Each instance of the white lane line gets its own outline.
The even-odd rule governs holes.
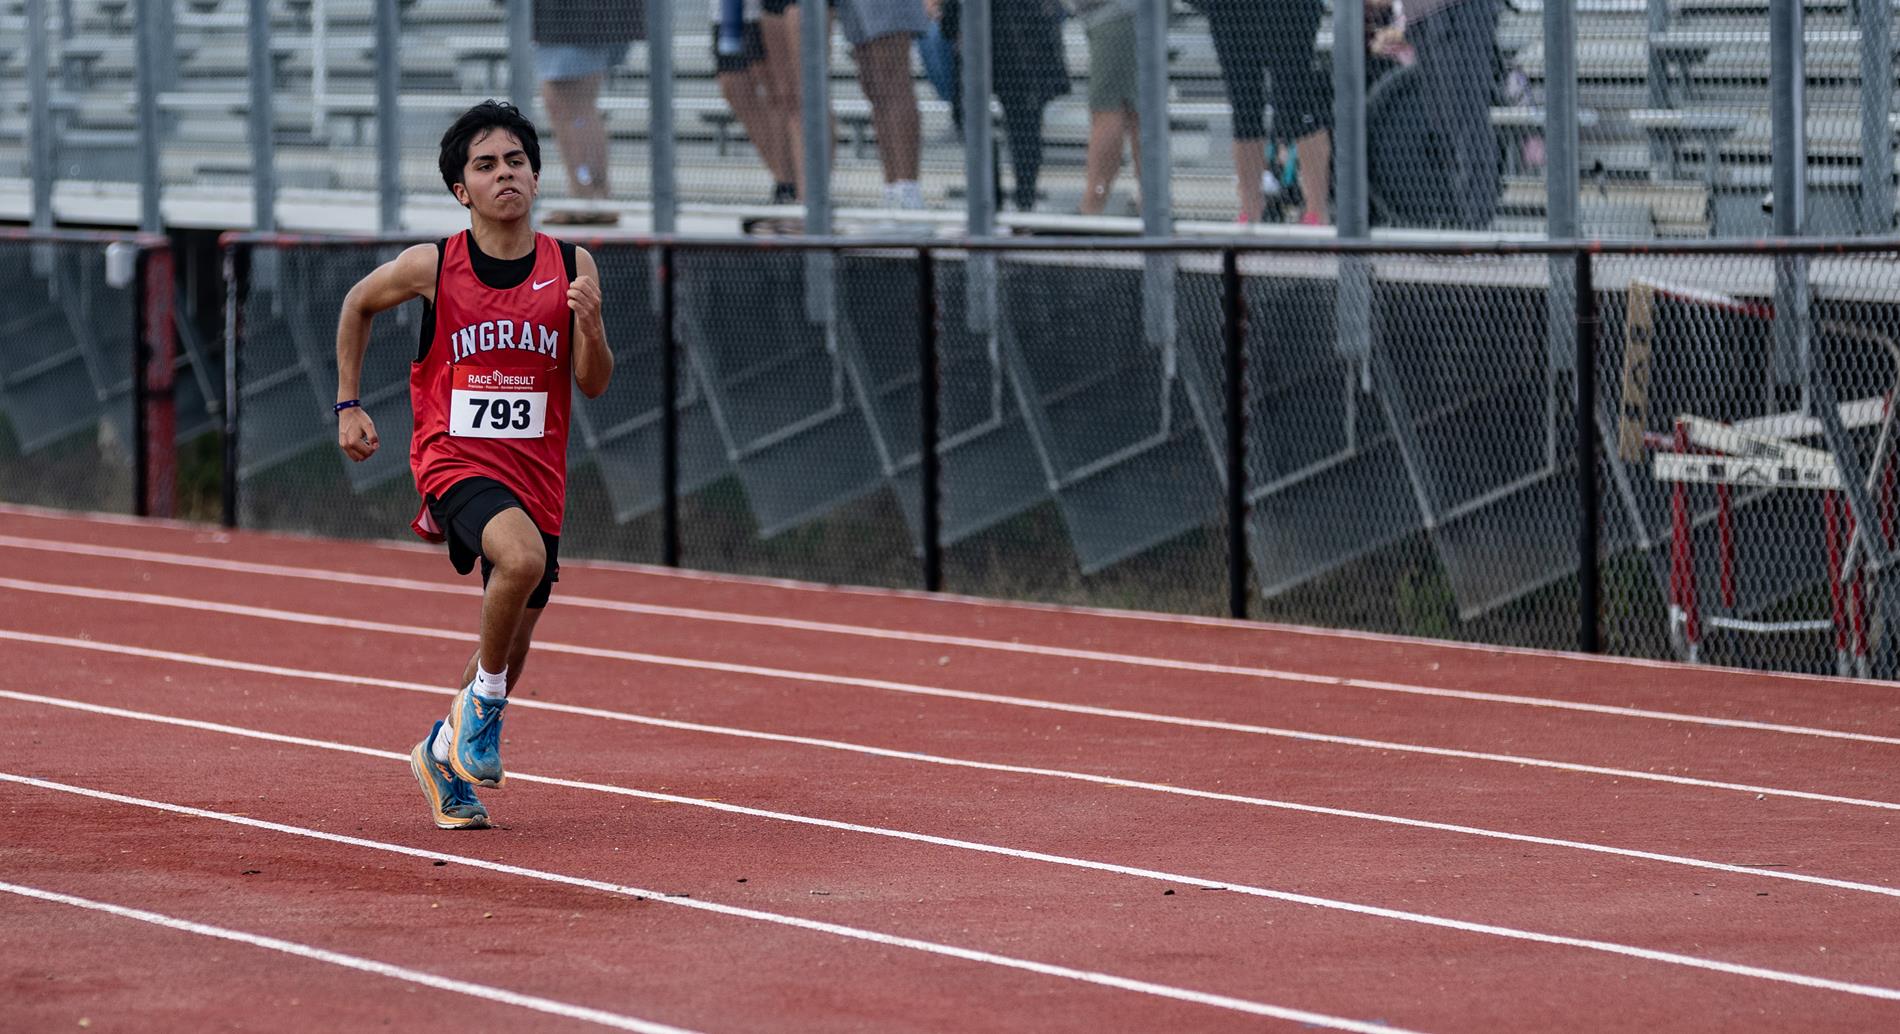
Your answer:
[[[1339,746],[1486,762],[1777,797],[1900,811],[1899,803],[1506,754],[1460,750],[1248,724],[928,686],[884,680],[820,674],[538,640],[534,647],[539,651],[837,687],[849,687],[1172,726],[1256,735]],[[111,590],[92,589],[0,578],[0,588],[79,598],[181,609],[360,631],[473,643],[475,637],[465,632]]]
[[[509,779],[693,807],[749,817],[840,831],[1199,888],[1466,933],[1582,950],[1900,1002],[1900,989],[1859,984],[1592,939],[1553,934],[1432,915],[1202,877],[952,838],[743,806],[724,802],[586,781],[509,772]],[[96,705],[42,698],[39,702],[82,711],[408,763],[408,754]],[[28,696],[2,690],[8,698]],[[1,772],[0,779],[14,778]]]
[[[487,984],[475,985],[408,968],[268,936],[254,934],[148,911],[2,881],[0,892],[93,911],[187,933],[231,941],[393,979],[556,1016],[644,1034],[694,1034],[686,1029],[513,991]]]
[[[1265,632],[1491,655],[1531,657],[1674,672],[1717,671],[1740,678],[1888,688],[1888,684],[1877,680],[1734,668],[1542,648],[1435,639],[1391,633],[1217,617],[1014,600],[940,592],[810,582],[599,559],[575,560],[571,565],[665,579],[745,586],[764,586],[824,595],[855,595],[993,610],[1081,615],[1137,623],[1196,627],[1254,633]],[[64,520],[126,525],[154,524],[228,536],[232,532],[186,522],[133,518],[110,514],[80,513],[21,505],[0,504],[0,512]],[[383,548],[405,553],[439,553],[439,549],[393,539],[350,543],[365,548]],[[336,540],[291,532],[255,530],[238,532],[263,539],[278,538],[333,544]]]
[[[1478,691],[1242,665],[1233,665],[1087,649],[893,629],[763,615],[670,606],[562,594],[561,606],[603,611],[962,648],[1119,665],[1558,710],[1897,746],[1900,738],[1825,728],[1727,718],[1521,695]],[[468,585],[282,565],[197,557],[185,554],[0,535],[0,547],[115,559],[250,574],[478,598],[481,590]]]
[[[1900,888],[1585,842],[1207,790],[1082,772],[964,759],[819,738],[728,727],[520,697],[511,706],[688,732],[787,744],[933,765],[1056,779],[1272,809],[1587,852],[1900,898]],[[350,684],[452,697],[457,691],[429,684],[309,669],[297,669],[130,646],[0,629],[0,639],[108,653],[332,684]],[[0,690],[0,697],[66,705],[70,700]]]
[[[695,898],[669,896],[664,892],[482,859],[339,834],[165,802],[156,801],[0,771],[0,781],[106,801],[456,865],[690,909],[936,955],[1239,1012],[1365,1034],[1417,1034],[1379,1022],[1367,1022],[984,951]],[[395,758],[395,753],[348,747],[353,752]]]
[[[89,523],[133,527],[161,527],[184,531],[202,532],[212,527],[177,519],[135,516],[98,511],[76,511],[18,503],[0,503],[0,514],[31,517],[73,524]],[[220,528],[211,530],[224,531]]]

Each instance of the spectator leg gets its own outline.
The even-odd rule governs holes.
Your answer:
[[[782,15],[765,14],[760,21],[766,48],[765,76],[769,83],[767,94],[787,148],[793,174],[789,181],[796,183],[801,199],[805,194],[804,158],[801,127],[802,87],[800,73],[800,8],[794,5],[787,7]]]
[[[763,87],[766,78],[758,64],[744,71],[719,73],[717,78],[722,94],[776,183],[794,182],[796,174],[785,145],[785,128]]]
[[[603,198],[609,196],[606,132],[596,104],[602,77],[596,75],[576,79],[547,81],[543,83],[543,97],[567,173],[571,196],[578,198]]]
[[[1261,180],[1265,170],[1265,139],[1266,79],[1270,56],[1281,53],[1273,49],[1280,27],[1273,11],[1251,0],[1230,0],[1202,4],[1228,95],[1234,128],[1233,151],[1240,222],[1257,223],[1262,217],[1265,203]]]
[[[1138,113],[1134,108],[1125,109],[1126,130],[1131,160],[1130,169],[1138,187],[1134,197],[1134,207],[1138,215],[1141,210],[1141,195],[1140,190],[1142,161],[1141,138]]]
[[[770,126],[760,130],[761,138],[754,140],[777,183],[797,183],[800,175],[799,153],[801,141],[795,130],[796,121],[785,118],[787,110],[795,110],[796,102],[788,102],[782,95],[785,85],[773,61],[769,46],[763,58],[753,65],[750,71],[763,112],[762,120]]]
[[[1266,167],[1265,138],[1237,139],[1232,143],[1240,221],[1251,224],[1261,221],[1265,203],[1262,182]]]
[[[1119,109],[1110,111],[1092,111],[1090,118],[1090,132],[1087,155],[1085,189],[1080,208],[1082,215],[1097,215],[1103,212],[1122,164],[1124,136],[1130,133],[1128,126],[1133,117],[1131,113]]]
[[[1330,118],[1333,105],[1331,77],[1315,58],[1313,40],[1325,13],[1325,4],[1317,0],[1298,0],[1286,3],[1254,6],[1249,26],[1260,50],[1259,58],[1272,84],[1273,137],[1294,140],[1304,205],[1302,222],[1329,222],[1331,167]],[[1236,112],[1236,136],[1243,135],[1240,112]],[[1264,161],[1261,148],[1256,148],[1252,160]],[[1258,190],[1258,174],[1250,185]]]
[[[1019,212],[1034,210],[1038,195],[1038,183],[1043,147],[1042,133],[1043,107],[1039,104],[1003,108],[1005,133],[1007,137],[1014,180],[1013,200]]]
[[[1331,159],[1330,130],[1320,130],[1295,140],[1295,148],[1299,166],[1298,173],[1304,204],[1303,216],[1308,222],[1330,223],[1329,200]],[[1255,187],[1259,187],[1259,177],[1255,177]]]
[[[910,65],[911,37],[908,33],[897,33],[866,41],[853,48],[862,86],[870,105],[880,158],[886,183],[915,182],[919,177],[920,117]]]

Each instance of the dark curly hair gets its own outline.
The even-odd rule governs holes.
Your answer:
[[[490,99],[477,104],[458,117],[441,138],[438,163],[445,184],[453,194],[454,184],[461,182],[472,142],[486,132],[495,129],[506,130],[516,137],[525,151],[532,171],[538,175],[542,166],[537,132],[532,122],[517,108],[511,104]]]

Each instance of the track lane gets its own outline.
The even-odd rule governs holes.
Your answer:
[[[1881,933],[1900,919],[1900,902],[1849,903],[1833,893],[1791,893],[1785,885],[1772,887],[1772,901],[1752,897],[1747,879],[1724,878],[1717,889],[1696,890],[1703,884],[1685,879],[1656,879],[1656,873],[1594,865],[1587,874],[1544,859],[1526,863],[1505,856],[1488,862],[1443,851],[1433,867],[1384,874],[1382,858],[1341,853],[1319,858],[1282,857],[1269,860],[1297,885],[1298,873],[1344,867],[1349,885],[1387,901],[1404,894],[1409,906],[1421,899],[1446,898],[1467,911],[1491,909],[1483,918],[1498,920],[1497,912],[1516,906],[1523,921],[1587,935],[1617,930],[1636,943],[1668,949],[1674,942],[1706,950],[1720,944],[1717,956],[1759,964],[1767,959],[1804,958],[1797,945],[1831,942],[1827,965],[1876,977],[1894,968]],[[1292,844],[1326,843],[1325,831],[1274,828],[1255,832],[1228,830],[1218,837],[1190,838],[1199,824],[1136,816],[1104,828],[1085,820],[1055,840],[1058,847],[1107,841],[1097,852],[1121,860],[1129,852],[1157,844],[1198,857],[1210,856],[1204,864],[1220,875],[1277,839]],[[863,806],[892,813],[904,799],[918,799],[917,821],[929,823],[933,814],[951,814],[928,827],[935,833],[959,822],[979,831],[1002,827],[1017,804],[1006,785],[984,787],[977,797],[996,803],[990,808],[977,808],[959,788],[899,783]],[[1004,888],[1003,897],[1042,898],[1060,915],[1071,912],[1054,894],[986,873],[983,884]],[[903,871],[937,872],[945,864],[960,870],[983,865],[936,850],[899,864]],[[1114,806],[1114,801],[1043,799],[1037,802],[1046,810],[1074,817]],[[671,821],[694,824],[696,844],[720,838],[718,819],[689,815]],[[669,774],[691,769],[688,760],[663,749],[653,753],[653,761]],[[1250,959],[1270,947],[1248,948],[1241,933],[1224,933],[1205,930]],[[761,779],[774,778],[769,759],[752,756],[747,764],[727,759]],[[604,736],[591,746],[610,764],[628,750]],[[1277,911],[1271,902],[1241,901],[1227,907],[1239,910],[1255,909],[1270,922]],[[1036,824],[1034,817],[1004,842],[1022,847]],[[837,779],[859,788],[872,779],[842,771]],[[1490,952],[1489,947],[1448,949],[1462,959]],[[836,849],[853,858],[871,848],[845,843]],[[758,835],[796,841],[796,835],[768,828]],[[1828,913],[1852,911],[1861,919],[1845,924]],[[821,860],[812,875],[837,870],[837,863]],[[542,787],[532,786],[532,808],[539,808]],[[733,803],[752,803],[716,786]],[[1194,944],[1195,931],[1184,931],[1184,944]],[[582,761],[581,778],[596,777]],[[904,855],[910,846],[901,844],[888,850]],[[1046,879],[1063,880],[1068,874],[1052,871]],[[854,803],[865,802],[864,791],[850,795]],[[807,857],[810,851],[790,850],[789,857]],[[939,897],[957,883],[939,885]],[[797,779],[797,768],[779,777]],[[1078,878],[1101,879],[1085,872]]]
[[[293,1034],[317,1031],[419,1028],[448,1024],[468,1032],[499,1032],[526,1028],[563,1034],[609,1030],[613,1027],[495,1003],[276,952],[0,891],[0,958],[9,962],[0,979],[0,995],[7,1003],[3,1029],[20,1031],[268,1029]],[[154,908],[178,910],[171,901],[153,901]],[[98,881],[80,879],[60,882],[87,886]],[[141,901],[158,897],[142,891]]]
[[[888,734],[888,730],[896,729],[904,735],[919,736],[938,736],[943,734],[938,728],[944,715],[948,713],[958,720],[953,726],[953,734],[960,735],[967,743],[975,733],[975,727],[966,727],[961,723],[961,711],[947,711],[940,701],[931,701],[917,708],[918,713],[915,718],[908,715],[895,719],[880,715],[863,724],[879,734]],[[637,621],[648,623],[640,626],[642,635],[667,635],[684,636],[697,630],[703,636],[705,622],[682,621],[676,618],[641,618]],[[1860,703],[1853,706],[1862,708],[1850,724],[1860,728],[1877,728],[1887,712],[1880,693],[1859,698]],[[708,692],[715,692],[723,696],[729,692],[727,682],[740,681],[729,675],[720,675],[701,680],[704,684],[696,694],[689,686],[678,695],[682,698],[679,706],[683,708],[694,706],[700,702],[693,698],[703,696]],[[617,681],[628,682],[637,680],[618,680],[603,678],[593,664],[581,663],[581,658],[571,658],[575,662],[567,684],[589,685]],[[1823,698],[1815,705],[1816,709],[1829,703],[1825,695],[1844,691],[1850,696],[1869,688],[1849,683],[1837,684],[1815,679],[1813,683],[1824,687],[1824,691],[1810,696]],[[441,568],[439,557],[417,554],[402,550],[374,549],[367,552],[379,561],[395,557],[405,557],[409,560],[425,559],[431,567]],[[1072,618],[1086,617],[1098,622],[1104,626],[1131,621],[1141,624],[1147,624],[1142,619],[1106,618],[1096,615],[1057,614],[1060,619],[1051,626],[1064,625]],[[1851,841],[1850,850],[1862,845],[1875,852],[1884,839],[1875,831],[1866,836],[1847,834],[1839,838]],[[866,594],[860,598],[874,601],[880,604],[876,611],[886,615],[882,620],[890,621],[889,614],[900,609],[908,609],[907,605],[902,608],[892,605],[890,600],[879,596]],[[1715,704],[1718,709],[1736,707],[1732,701],[1762,687],[1749,680],[1751,684],[1742,688],[1746,691],[1740,694],[1731,694]],[[906,603],[919,603],[926,605],[916,609],[921,614],[926,614],[934,608],[949,606],[972,607],[969,603],[947,604],[929,600],[913,600]],[[811,642],[828,638],[834,639],[839,637],[802,630],[786,638],[803,637]],[[1153,737],[1152,747],[1157,759],[1168,749],[1168,737]],[[793,595],[816,595],[804,588],[765,587],[777,591],[781,591]],[[1044,730],[1040,749],[1060,749],[1066,744],[1050,743],[1053,738]],[[360,646],[373,654],[377,648],[373,643],[378,637],[374,635],[362,636]],[[1211,626],[1205,627],[1191,626],[1197,634],[1211,630],[1215,633],[1225,635],[1235,630]],[[1754,705],[1745,700],[1734,713],[1741,714],[1758,715],[1763,712],[1748,709]],[[1090,719],[1062,717],[1063,725],[1071,727],[1087,723]],[[1798,836],[1807,831],[1783,826],[1774,826],[1773,830]],[[1119,638],[1119,642],[1113,648],[1127,649],[1127,643],[1134,640],[1124,636]],[[1507,655],[1520,658],[1527,658],[1540,664],[1547,659],[1531,655]],[[536,672],[541,672],[543,662],[551,660],[550,656],[537,656]],[[670,670],[664,680],[645,680],[673,682],[680,673]],[[748,703],[766,698],[768,694],[747,695]],[[1106,741],[1118,748],[1121,744],[1121,737],[1107,737]],[[1315,765],[1313,775],[1324,776],[1325,765]],[[651,576],[635,575],[635,581],[644,586]],[[951,659],[953,667],[962,662],[963,657],[961,652]],[[550,628],[556,616],[562,613],[562,608],[550,612]],[[1673,669],[1648,668],[1647,672],[1653,676],[1656,671],[1668,672]],[[789,705],[773,712],[775,717],[782,712],[795,710]],[[1613,693],[1625,692],[1620,687],[1612,685],[1606,692]],[[188,529],[170,529],[188,535],[199,534]],[[663,576],[658,580],[691,582],[693,579],[671,579]],[[821,726],[819,728],[836,733],[837,725]],[[741,687],[741,694],[751,694],[756,692],[749,687]],[[611,571],[604,573],[612,575],[617,579],[626,572]],[[1806,680],[1772,680],[1777,683],[1795,682],[1800,684]],[[458,647],[448,652],[465,654],[465,647]],[[1763,701],[1772,701],[1772,694],[1762,693]],[[571,578],[563,583],[563,591],[569,590]],[[1179,643],[1179,637],[1169,636],[1167,641]],[[779,697],[790,697],[795,694],[779,693]],[[747,705],[742,703],[734,712],[744,709]],[[643,693],[646,687],[632,687]],[[1576,696],[1566,689],[1564,696]],[[759,586],[741,586],[741,588],[754,589]],[[882,650],[881,646],[872,646],[867,648]],[[1466,651],[1483,655],[1484,651]],[[459,667],[459,656],[453,663]],[[1093,737],[1084,742],[1097,742]],[[1021,610],[1025,608],[1005,608],[1011,610]],[[792,649],[799,649],[798,644],[793,644]],[[271,542],[274,547],[281,542]],[[986,733],[983,738],[987,741],[989,737]],[[1023,622],[1027,626],[1035,622]],[[918,664],[921,668],[927,660]],[[937,627],[952,627],[946,624]],[[1586,662],[1593,665],[1600,662]],[[1776,714],[1786,713],[1784,709]],[[848,705],[840,710],[848,710]],[[1889,837],[1883,842],[1891,842]],[[1089,634],[1101,634],[1093,631]],[[1430,664],[1437,665],[1436,660]],[[1802,717],[1790,715],[1797,719]],[[1784,692],[1788,687],[1784,685]],[[984,723],[975,723],[979,726]]]
[[[954,769],[967,774],[995,772],[1155,794],[1398,827],[1506,843],[1516,843],[1654,862],[1763,879],[1775,879],[1885,896],[1900,896],[1900,889],[1793,871],[1782,865],[1742,865],[1580,841],[1545,837],[1474,826],[1463,826],[1364,810],[1343,809],[1055,768],[1018,765],[887,748],[842,740],[698,723],[630,712],[533,699],[520,693],[513,700],[518,710],[545,710],[597,720],[759,742]],[[60,650],[135,659],[134,664],[151,663],[266,676],[296,685],[335,684],[447,697],[453,692],[436,685],[314,669],[298,669],[67,637],[43,636],[0,629],[0,639]],[[0,694],[19,700],[85,709],[96,706],[75,700],[0,690]],[[135,674],[144,679],[151,673],[141,667]],[[173,720],[146,713],[148,720]]]
[[[419,987],[553,1017],[642,1034],[694,1034],[681,1028],[514,991],[491,983],[475,983],[327,949],[161,913],[0,880],[0,893],[170,930],[196,937],[328,965],[410,985],[409,990]],[[472,950],[461,945],[448,956]]]
[[[1753,720],[1832,725],[1847,731],[1893,731],[1900,722],[1892,688],[1883,684],[1407,639],[1371,634],[1119,612],[1104,613],[942,597],[694,576],[575,561],[564,575],[562,594],[623,598],[640,602],[847,622],[870,628],[920,631],[1203,662],[1288,668],[1324,677],[1413,684],[1516,695],[1549,696],[1614,707],[1636,706]],[[0,533],[96,541],[125,548],[170,549],[250,562],[413,578],[472,588],[472,580],[456,582],[440,556],[425,549],[360,542],[345,550],[326,540],[205,528],[154,528],[0,511]]]
[[[1889,816],[1851,808],[1573,774],[1377,752],[1319,744],[1259,744],[1237,734],[1198,736],[1191,751],[1172,729],[1131,729],[1125,721],[1064,715],[1057,726],[1025,723],[989,708],[952,701],[917,701],[908,711],[866,707],[853,692],[718,679],[641,678],[616,666],[604,672],[593,659],[549,654],[537,660],[534,678],[560,690],[559,700],[622,710],[864,740],[901,749],[918,748],[994,760],[1080,769],[1349,809],[1374,809],[1436,820],[1747,863],[1768,862],[1842,878],[1886,882],[1892,870],[1884,839]],[[218,636],[218,654],[330,670],[341,659],[390,648],[385,636],[318,629],[274,649],[275,641],[248,634]],[[104,625],[87,601],[56,600],[31,615],[48,629],[66,633],[99,626],[101,636],[137,640],[152,614],[139,607]],[[405,652],[373,667],[378,673],[426,681],[462,654],[450,643],[433,659]],[[143,631],[153,645],[207,634],[166,619]],[[161,675],[186,686],[201,673],[193,669]],[[435,708],[423,703],[411,711],[423,729]],[[531,734],[538,722],[511,724],[514,735]],[[745,743],[712,749],[747,751]],[[100,658],[88,656],[75,663],[96,665]]]
[[[1157,1029],[1293,1029],[1256,1016],[913,951],[715,915],[643,899],[418,857],[190,817],[10,783],[0,783],[0,803],[62,830],[61,837],[43,839],[29,857],[0,861],[0,879],[57,884],[69,892],[191,913],[194,918],[412,964],[417,968],[500,984],[598,1008],[640,1009],[647,1016],[692,1020],[699,1029],[772,1031],[794,1026],[852,1030],[1020,1030],[1021,1009],[1047,1010],[1053,1029],[1086,1032],[1123,1013]],[[415,836],[325,808],[326,815],[261,815],[320,832],[372,838],[393,831],[392,844],[520,864],[577,850],[573,840],[556,847],[517,825],[508,850],[471,851],[468,833]],[[216,811],[255,816],[277,797],[238,792]],[[604,837],[591,841],[608,855],[640,853]],[[457,928],[475,941],[460,951],[442,949]],[[628,868],[615,860],[561,870]],[[101,854],[124,860],[116,866],[87,865]],[[525,1029],[516,1018],[489,1029]],[[229,764],[254,765],[241,751]],[[121,776],[93,782],[138,782]]]
[[[1854,1008],[1829,1001],[1807,1002],[1810,991],[1777,987],[1765,990],[1748,981],[1707,1002],[1701,994],[1683,996],[1681,987],[1672,986],[1666,994],[1646,995],[1645,985],[1626,976],[1605,978],[1617,1000],[1596,1009],[1595,1016],[1654,1024],[1666,1019],[1712,1015],[1717,1023],[1729,1018],[1749,1017],[1757,1030],[1833,1029],[1835,1023],[1877,1022],[1887,1011],[1865,1007],[1891,1005],[1857,999]],[[1459,964],[1479,967],[1473,972],[1481,979],[1456,987],[1437,987],[1426,1004],[1457,1010],[1459,1030],[1512,1030],[1529,1017],[1540,1021],[1539,1030],[1598,1029],[1572,1026],[1578,1014],[1544,1016],[1543,1006],[1527,1008],[1524,1002],[1490,992],[1496,968],[1483,955],[1459,958]],[[1250,960],[1255,977],[1285,992],[1299,966],[1311,965],[1342,976],[1371,982],[1348,997],[1363,1009],[1370,998],[1403,998],[1422,989],[1403,987],[1405,974],[1388,971],[1363,971],[1369,960],[1362,944],[1329,939],[1312,949],[1276,953],[1263,971],[1260,958]],[[1420,960],[1429,971],[1437,958],[1431,946],[1383,941],[1378,943],[1408,959]],[[1594,986],[1600,979],[1586,967],[1568,967],[1565,974]],[[1144,1023],[1140,1011],[1116,1012],[1110,1026]],[[1189,963],[1212,954],[1204,949],[1185,956],[1169,955],[1169,962]],[[854,980],[883,976],[877,972],[854,968],[846,973]],[[1569,1005],[1579,989],[1568,982],[1558,994]],[[1549,971],[1530,971],[1531,979],[1548,980]],[[1374,1017],[1374,1025],[1396,1024],[1390,1017]],[[1225,1029],[1225,1025],[1195,1025],[1186,1029]],[[1247,1029],[1262,1029],[1256,1018]],[[1035,920],[1025,916],[1023,923],[1034,924]],[[795,1015],[810,1015],[808,1009]]]
[[[1539,713],[1529,718],[1495,707],[1429,698],[1378,699],[1358,705],[1302,686],[1283,692],[1239,693],[1213,676],[1182,676],[1150,683],[1110,684],[1081,677],[1041,678],[1026,666],[999,667],[962,662],[938,665],[894,686],[860,685],[869,699],[903,687],[1003,696],[991,703],[1128,710],[1204,723],[1234,723],[1286,731],[1289,736],[1347,737],[1371,749],[1404,748],[1535,759],[1755,787],[1780,787],[1841,797],[1878,799],[1896,788],[1888,773],[1900,746],[1839,741],[1752,730],[1715,729],[1578,713]],[[423,639],[452,640],[465,635],[452,625],[455,614],[430,612],[431,624],[412,623],[414,598],[394,590],[362,588],[343,598],[317,598],[269,584],[245,583],[203,600],[205,591],[188,572],[122,570],[62,575],[78,585],[0,578],[0,592],[45,599],[131,591],[135,597],[99,601],[118,609],[155,607],[179,611],[178,618],[246,607],[271,607],[304,633],[327,617],[366,625],[353,631],[415,637],[418,628],[431,630]],[[567,648],[624,653],[628,629],[551,610],[535,662]],[[823,671],[738,665],[764,677],[778,671],[799,682],[895,681],[862,674],[862,662],[853,656],[802,654],[789,661],[822,666]],[[685,657],[660,666],[669,673],[692,667],[733,667],[734,661],[692,655],[735,651],[736,647],[673,637],[658,658]],[[232,615],[242,621],[270,621],[270,616]],[[465,657],[442,666],[443,673],[457,670]],[[29,567],[22,574],[57,575]]]

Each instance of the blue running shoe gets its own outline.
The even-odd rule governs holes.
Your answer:
[[[500,739],[505,699],[490,700],[475,694],[471,684],[456,697],[448,718],[453,743],[450,764],[462,779],[484,786],[497,787],[503,784],[504,774],[500,756]]]
[[[435,824],[442,829],[479,829],[488,827],[488,814],[468,782],[457,777],[450,767],[433,759],[430,747],[443,724],[440,720],[411,752],[411,767],[430,805]]]

